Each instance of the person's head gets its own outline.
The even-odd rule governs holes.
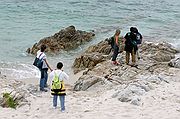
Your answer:
[[[46,48],[46,45],[41,45],[41,52],[44,52]]]
[[[115,33],[116,36],[120,35],[121,32],[118,28]]]
[[[57,69],[61,69],[63,67],[63,63],[62,62],[58,62],[60,63],[57,63]]]
[[[138,29],[135,27],[131,27],[130,30],[132,33],[138,33]]]

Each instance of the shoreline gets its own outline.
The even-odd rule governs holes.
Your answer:
[[[78,80],[80,76],[82,76],[83,73],[84,71],[85,70],[81,71],[76,74],[71,73],[69,76],[69,80],[67,81],[65,81],[65,83],[72,86],[73,84],[74,86],[74,83]],[[28,84],[38,85],[40,80],[40,77],[36,77],[38,78],[32,78],[18,79],[20,80],[16,79],[12,79],[14,80],[17,80],[23,82],[23,83]],[[48,85],[52,84],[51,83],[51,80],[48,76]],[[50,72],[51,71],[48,71],[48,75]]]
[[[161,48],[156,46],[149,46],[149,44],[145,44],[144,48],[141,50],[146,49],[142,54],[144,56],[140,64],[140,69],[128,66],[124,64],[121,66],[115,66],[111,64],[109,60],[102,62],[90,70],[84,70],[74,75],[70,75],[70,79],[67,83],[67,94],[65,103],[66,107],[66,112],[64,113],[60,112],[59,105],[58,101],[58,109],[52,109],[52,97],[49,90],[48,92],[40,92],[38,88],[39,80],[38,78],[31,78],[22,81],[13,79],[9,77],[0,76],[0,85],[1,89],[0,93],[11,91],[15,91],[15,94],[23,94],[24,103],[19,107],[15,110],[10,108],[4,108],[0,107],[0,119],[25,119],[23,118],[31,119],[39,119],[43,118],[45,119],[54,118],[59,116],[63,119],[69,118],[72,119],[101,119],[99,118],[107,119],[111,118],[113,119],[117,119],[121,118],[126,119],[134,119],[138,118],[147,119],[160,119],[158,118],[167,119],[178,119],[180,114],[180,96],[178,92],[180,92],[180,69],[167,66],[167,62],[158,62],[151,59],[146,55],[147,50],[146,46],[155,48]],[[85,83],[90,84],[92,80],[96,80],[98,77],[98,82],[92,85],[85,90],[75,91],[72,89],[76,80],[80,81],[80,88],[89,86]],[[173,49],[164,48],[164,46],[169,46],[164,44],[163,49],[166,49],[168,51],[173,52]],[[108,78],[110,79],[103,78],[108,74],[112,76]],[[165,59],[157,57],[158,60]],[[168,56],[167,52],[164,57]],[[148,52],[154,55],[154,50],[152,53]],[[75,85],[79,85],[77,81]],[[119,79],[118,74],[121,74]],[[158,53],[160,50],[156,49]],[[48,81],[50,85],[50,80],[48,80]],[[123,103],[122,96],[124,101]],[[118,83],[115,81],[119,81]]]

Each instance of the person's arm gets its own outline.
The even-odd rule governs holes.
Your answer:
[[[63,79],[68,80],[69,78],[69,76],[64,72],[62,72],[63,75]]]
[[[140,33],[141,44],[143,39],[143,38],[141,34]]]
[[[128,32],[123,39],[123,40],[124,45],[126,41],[128,36]]]
[[[44,59],[45,62],[50,70],[51,71],[53,71],[49,65],[46,59]]]
[[[125,44],[126,39],[124,37],[122,40],[123,45],[124,44]]]
[[[51,73],[50,71],[49,78],[52,80],[54,76],[54,71],[52,71]]]
[[[118,43],[119,37],[118,36],[115,36],[116,45],[118,46],[120,44]]]

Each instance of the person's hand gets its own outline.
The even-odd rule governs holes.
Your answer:
[[[49,68],[52,73],[53,69]]]

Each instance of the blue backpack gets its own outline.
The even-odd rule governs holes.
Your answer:
[[[40,56],[43,54],[41,53],[38,58],[36,57],[33,63],[33,65],[40,69],[42,69],[43,62],[43,58],[40,59]]]

